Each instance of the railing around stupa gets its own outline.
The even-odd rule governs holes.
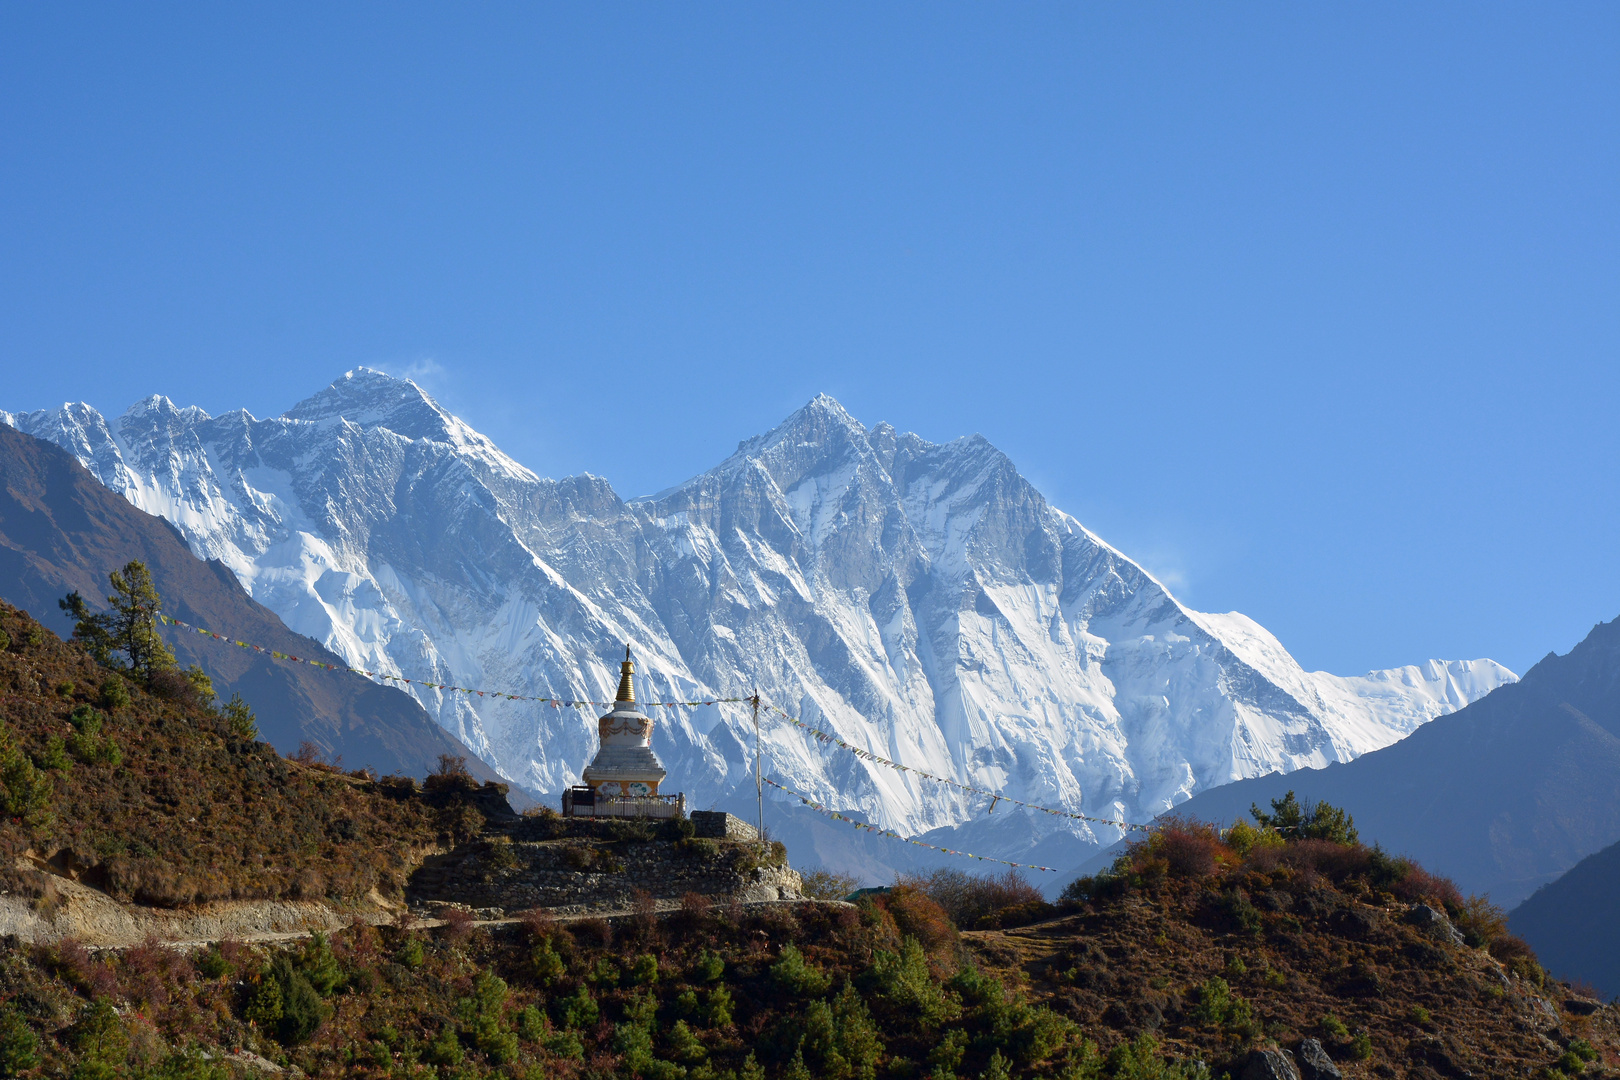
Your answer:
[[[563,791],[563,815],[570,817],[633,818],[664,819],[682,817],[685,813],[684,794],[664,795],[604,795],[587,786],[575,786]]]

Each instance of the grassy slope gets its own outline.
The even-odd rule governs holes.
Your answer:
[[[74,709],[89,707],[102,722],[100,737],[117,744],[122,761],[116,766],[71,760],[67,768],[44,769],[53,789],[43,811],[33,822],[13,818],[0,823],[0,858],[6,859],[9,888],[38,895],[49,888],[49,877],[14,869],[17,858],[27,853],[121,900],[169,906],[218,899],[289,898],[352,900],[377,887],[386,896],[400,897],[413,850],[466,835],[481,826],[481,819],[464,806],[435,807],[415,795],[408,784],[382,784],[282,759],[269,745],[231,738],[222,719],[192,699],[157,697],[131,685],[129,704],[111,709],[101,699],[101,688],[110,673],[9,605],[0,604],[0,628],[11,642],[0,654],[0,713],[13,745],[36,762],[46,761],[50,738],[72,739]]]

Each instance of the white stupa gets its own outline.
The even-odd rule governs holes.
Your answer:
[[[598,719],[600,747],[594,759],[583,771],[584,782],[599,796],[654,796],[667,773],[651,747],[650,742],[654,721],[636,708],[633,682],[634,665],[627,645],[626,657],[621,666],[621,678],[613,709]]]

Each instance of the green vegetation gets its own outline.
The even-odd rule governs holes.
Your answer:
[[[1272,812],[1266,813],[1256,805],[1251,807],[1251,814],[1261,828],[1273,830],[1289,838],[1323,840],[1341,844],[1349,844],[1357,841],[1357,833],[1351,817],[1343,810],[1326,803],[1300,803],[1291,789],[1284,798],[1271,801]]]
[[[219,708],[204,700],[200,683],[175,670],[157,671],[161,652],[143,641],[139,618],[155,609],[140,574],[128,568],[119,578],[130,595],[127,617],[92,624],[108,638],[87,632],[79,647],[62,643],[16,609],[0,603],[0,630],[14,643],[39,637],[40,645],[0,651],[0,686],[11,687],[0,722],[0,858],[8,867],[27,850],[54,852],[114,898],[166,907],[222,899],[354,899],[375,887],[383,896],[401,896],[412,846],[455,842],[483,824],[456,790],[426,801],[407,779],[346,775],[328,765],[292,763],[250,736],[253,713],[239,697]],[[41,875],[0,870],[11,893],[44,900],[51,883]],[[110,672],[87,654],[96,641],[133,641],[139,668],[122,652],[107,655],[123,672]]]
[[[94,614],[82,596],[76,591],[60,601],[60,607],[75,618],[74,640],[84,646],[94,660],[103,666],[126,670],[137,679],[148,682],[156,675],[173,671],[177,666],[174,654],[159,633],[159,614],[162,609],[162,601],[144,564],[132,560],[119,571],[113,571],[109,576],[113,592],[106,597],[110,611]]]

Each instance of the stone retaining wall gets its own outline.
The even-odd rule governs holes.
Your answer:
[[[616,910],[632,907],[640,893],[648,894],[655,900],[677,900],[687,893],[698,893],[720,902],[734,897],[745,902],[800,898],[801,880],[780,855],[769,856],[761,866],[758,845],[711,839],[602,840],[583,835],[548,840],[502,839],[466,844],[447,855],[430,858],[413,874],[406,891],[410,903],[454,902],[476,908],[516,911],[538,906],[569,911]]]
[[[758,833],[755,827],[729,813],[716,811],[693,811],[690,816],[695,836],[703,838],[749,842],[757,841]]]

